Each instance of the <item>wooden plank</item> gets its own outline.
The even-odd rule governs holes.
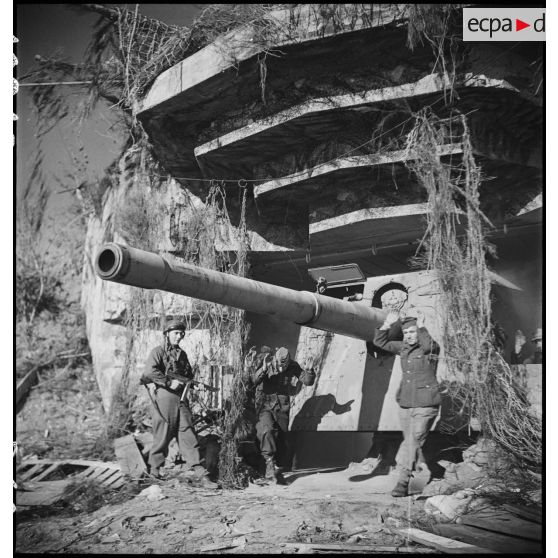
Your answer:
[[[88,475],[85,479],[85,480],[89,481],[94,480],[101,475],[106,472],[114,469],[110,469],[102,467],[97,467],[95,468],[94,468],[93,472]]]
[[[16,491],[16,506],[29,506],[50,505],[61,499],[67,487],[73,481],[67,480],[60,480],[56,481],[41,482],[25,484],[30,491]]]
[[[200,552],[208,552],[217,550],[221,550],[230,548],[243,547],[245,546],[247,541],[246,537],[242,536],[239,536],[229,541],[224,541],[220,543],[216,543],[200,547]]]
[[[21,473],[20,478],[20,479],[24,481],[29,479],[44,468],[45,464],[41,463],[37,463],[25,472]]]
[[[450,554],[468,553],[473,554],[480,554],[485,553],[490,554],[495,552],[475,545],[457,541],[417,529],[413,528],[407,528],[405,529],[399,529],[398,533],[404,537],[415,542],[441,551]]]
[[[36,482],[40,481],[45,478],[51,473],[55,471],[59,467],[60,463],[55,463],[45,467],[47,468],[38,475],[31,478],[32,481]]]
[[[35,382],[37,378],[37,374],[41,366],[35,366],[17,383],[16,392],[16,409],[24,398],[31,387]]]
[[[114,475],[120,473],[117,471],[115,471],[111,469],[107,469],[102,473],[95,478],[94,480],[103,484],[107,480]]]
[[[87,477],[99,469],[98,467],[88,467],[88,468],[78,474],[77,476],[80,480],[87,479]]]
[[[112,476],[109,477],[108,480],[103,481],[102,485],[113,488],[116,482],[123,478],[123,476],[121,472],[117,472]]]
[[[489,531],[507,534],[512,536],[519,537],[531,540],[542,541],[542,525],[518,518],[511,515],[509,519],[493,518],[480,518],[465,515],[461,517],[461,523]]]
[[[153,435],[148,432],[144,432],[146,433],[141,433],[134,436],[136,440],[142,446],[141,452],[144,457],[144,460],[147,460],[151,449],[153,445]]]
[[[141,475],[147,471],[147,467],[143,458],[143,457],[133,436],[129,435],[115,440],[114,441],[115,454],[121,467],[122,472],[131,476],[136,477]]]
[[[111,468],[95,467],[91,467],[79,475],[80,480],[98,482],[106,486],[113,488],[117,487],[116,485],[120,486],[124,483],[118,483],[117,481],[123,478],[122,472],[119,470]]]
[[[542,545],[538,542],[512,537],[498,533],[491,532],[474,527],[465,525],[445,524],[437,524],[432,527],[439,535],[489,549],[500,553],[523,554],[542,553]]]
[[[33,464],[50,464],[57,463],[62,464],[82,466],[91,467],[96,467],[111,468],[119,470],[121,469],[119,463],[115,462],[94,461],[88,460],[63,460],[41,459],[24,459],[20,466],[22,467],[26,465]]]
[[[342,552],[379,552],[396,554],[399,553],[432,553],[436,551],[434,550],[415,547],[403,546],[369,545],[363,544],[349,544],[309,543],[289,543],[285,543],[284,547],[297,549],[307,553],[308,551],[315,550]]]
[[[119,488],[124,485],[126,481],[124,477],[125,476],[120,475],[115,482],[110,484],[110,487],[111,489],[115,489]]]
[[[504,504],[503,506],[506,510],[523,518],[538,523],[542,523],[542,509],[534,507],[530,507],[519,505],[514,505]]]

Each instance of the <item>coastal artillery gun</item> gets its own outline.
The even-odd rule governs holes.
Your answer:
[[[106,280],[146,289],[156,289],[237,308],[258,314],[263,314],[290,321],[298,325],[335,333],[366,341],[373,341],[374,331],[384,320],[387,311],[362,303],[350,302],[307,291],[298,291],[180,262],[174,262],[158,254],[115,243],[107,243],[100,248],[95,261],[95,268],[99,277]]]

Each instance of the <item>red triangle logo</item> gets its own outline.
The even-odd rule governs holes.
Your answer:
[[[516,31],[520,31],[526,28],[531,26],[531,25],[521,20],[516,18]]]

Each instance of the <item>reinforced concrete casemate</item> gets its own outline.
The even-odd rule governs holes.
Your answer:
[[[157,289],[265,315],[269,315],[294,322],[299,325],[340,334],[367,341],[373,341],[375,328],[383,323],[387,311],[370,306],[365,302],[350,302],[306,291],[298,291],[180,262],[172,262],[160,255],[135,248],[114,243],[106,243],[98,252],[95,263],[96,272],[102,279],[146,289]]]

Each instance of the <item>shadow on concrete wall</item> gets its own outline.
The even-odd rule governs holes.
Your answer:
[[[389,387],[395,356],[391,355],[380,356],[377,358],[367,355],[362,385],[362,396],[358,424],[358,430],[370,431],[374,431],[378,429],[383,407],[384,399]]]
[[[351,411],[351,406],[354,401],[354,399],[342,404],[337,403],[335,396],[331,394],[315,396],[310,397],[303,405],[293,421],[291,427],[291,431],[301,431],[299,430],[312,431],[317,430],[320,423],[324,416],[330,411],[337,415],[343,414]]]
[[[388,390],[395,359],[395,355],[379,348],[372,342],[366,342],[367,354],[362,386],[362,395],[358,426],[358,430],[367,431],[377,431],[383,408],[385,396]],[[400,324],[397,322],[390,327],[388,334],[388,340],[402,340],[403,336]],[[380,308],[381,305],[375,294],[375,305]]]

